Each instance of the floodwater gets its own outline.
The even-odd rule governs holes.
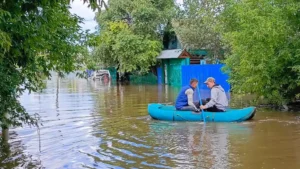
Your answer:
[[[47,88],[40,93],[26,94],[19,99],[30,114],[39,113],[43,124],[39,129],[27,127],[10,129],[10,139],[8,145],[0,145],[0,168],[47,168],[51,169],[64,168],[168,168],[240,169],[295,169],[300,168],[300,113],[284,113],[259,109],[253,121],[238,123],[210,123],[204,124],[200,122],[168,122],[152,120],[147,114],[147,104],[151,102],[158,102],[165,103],[174,101],[179,89],[170,87],[155,85],[119,85],[95,81],[90,81],[70,76],[64,79],[59,79],[54,76],[52,80],[47,82]]]

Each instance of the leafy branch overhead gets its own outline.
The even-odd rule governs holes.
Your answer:
[[[23,123],[28,124],[36,124],[35,119],[31,117],[19,103],[18,98],[25,90],[32,91],[38,91],[44,87],[43,79],[51,78],[50,71],[63,72],[71,72],[75,70],[80,70],[84,60],[82,53],[86,50],[85,43],[86,33],[82,31],[79,24],[83,20],[76,15],[72,15],[69,11],[69,2],[52,0],[48,1],[30,1],[12,0],[10,1],[0,1],[0,35],[1,39],[0,46],[0,80],[0,99],[1,103],[0,108],[0,120],[2,128],[6,128],[10,125],[19,126]]]

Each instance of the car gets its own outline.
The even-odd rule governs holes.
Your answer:
[[[93,72],[91,76],[91,77],[93,80],[100,79],[100,80],[109,79],[111,78],[110,73],[108,70],[97,70]]]

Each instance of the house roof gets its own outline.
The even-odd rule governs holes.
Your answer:
[[[158,59],[166,59],[181,58],[189,58],[191,56],[186,50],[178,49],[174,49],[170,50],[163,50],[157,58]]]

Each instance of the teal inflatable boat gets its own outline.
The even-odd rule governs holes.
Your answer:
[[[202,112],[184,111],[179,111],[172,105],[167,105],[156,103],[150,103],[152,104],[148,104],[148,110],[149,114],[153,119],[169,121],[203,121],[203,117]],[[239,122],[249,120],[253,118],[257,109],[254,107],[246,107],[248,108],[238,109],[227,109],[226,112],[210,112],[204,111],[204,115],[206,123],[207,122]]]

